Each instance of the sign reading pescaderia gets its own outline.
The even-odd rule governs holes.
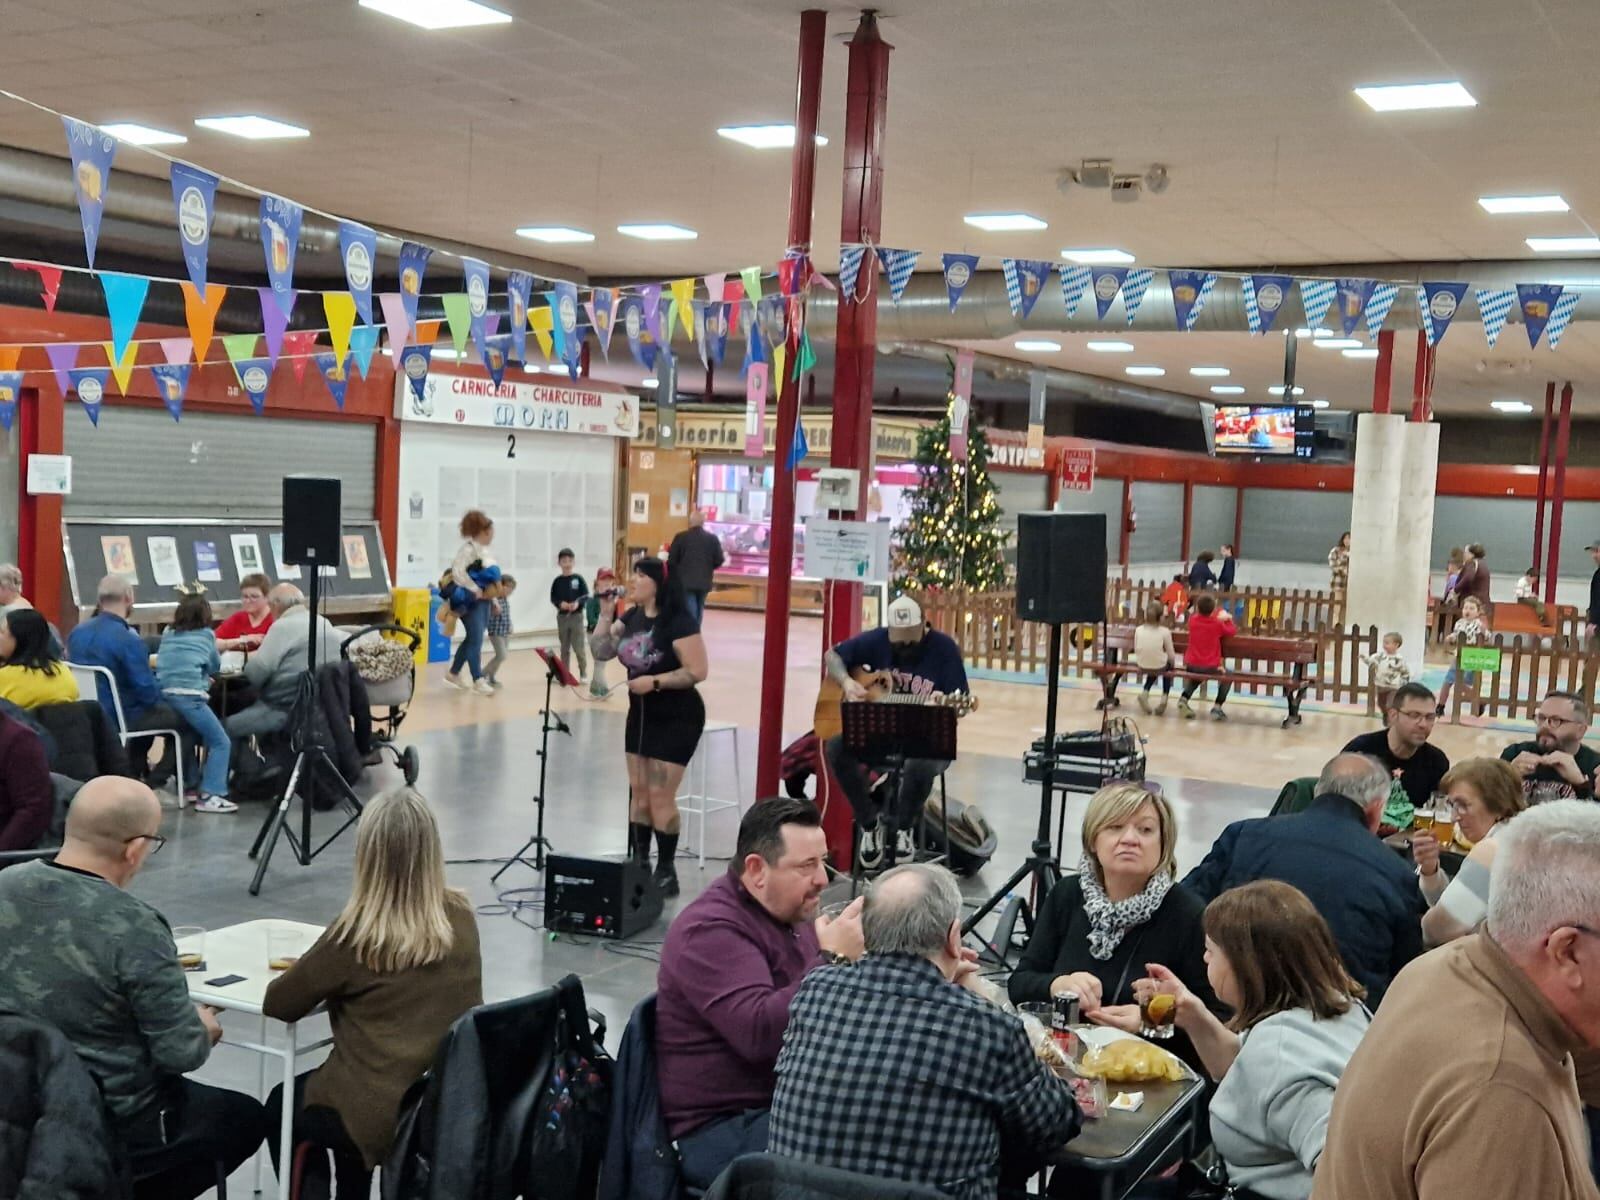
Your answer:
[[[434,372],[428,375],[419,394],[401,377],[396,384],[396,412],[404,420],[474,427],[632,437],[639,435],[639,403],[633,395],[587,384],[539,383],[506,380],[497,385],[487,379]]]

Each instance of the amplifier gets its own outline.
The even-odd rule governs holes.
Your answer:
[[[1142,738],[1126,722],[1119,719],[1107,731],[1089,730],[1057,734],[1053,758],[1052,785],[1066,791],[1093,792],[1113,780],[1144,781],[1146,762]],[[1024,757],[1024,779],[1029,782],[1041,782],[1045,779],[1047,754],[1044,737],[1035,739]]]
[[[553,854],[546,858],[545,927],[551,930],[614,939],[625,939],[653,925],[662,913],[664,900],[654,883],[649,869],[630,860],[596,859]]]

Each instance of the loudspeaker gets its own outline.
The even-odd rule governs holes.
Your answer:
[[[553,854],[546,858],[545,925],[547,929],[612,939],[624,939],[651,926],[661,915],[664,902],[648,868],[629,860],[595,859]]]
[[[1052,624],[1104,622],[1107,562],[1106,517],[1103,513],[1032,512],[1018,514],[1016,608],[1020,618]]]
[[[337,478],[291,475],[282,478],[283,559],[284,563],[337,567],[340,561],[341,537],[341,481]]]

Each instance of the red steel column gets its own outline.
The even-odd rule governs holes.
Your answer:
[[[1543,559],[1544,545],[1545,510],[1547,502],[1547,484],[1550,464],[1551,436],[1555,398],[1555,385],[1554,380],[1547,382],[1539,452],[1539,468],[1533,536],[1533,548],[1531,560],[1535,572],[1541,571]]]
[[[78,620],[75,611],[68,617],[70,596],[65,586],[64,559],[61,540],[62,496],[45,494],[27,494],[28,459],[34,454],[58,455],[64,453],[65,401],[56,387],[23,389],[17,411],[19,435],[18,562],[24,574],[25,593],[35,608],[49,619],[60,621],[65,632]],[[79,581],[81,586],[92,587],[97,581]]]
[[[865,12],[850,43],[847,84],[841,243],[880,243],[884,167],[883,162],[890,46],[880,38],[874,13]],[[854,469],[861,472],[857,514],[865,514],[872,454],[872,408],[876,348],[877,286],[872,262],[863,266],[869,277],[868,294],[857,303],[838,305],[830,462],[833,467]],[[823,649],[827,649],[860,631],[861,589],[860,585],[830,580],[824,587]]]
[[[1375,365],[1372,412],[1376,413],[1387,414],[1391,411],[1391,397],[1392,369],[1395,331],[1391,329],[1382,329],[1378,336],[1378,354]]]
[[[1554,607],[1565,499],[1565,481],[1570,435],[1570,423],[1573,388],[1569,380],[1562,388],[1557,431],[1548,559],[1548,566],[1544,576],[1546,604]]]
[[[1420,422],[1427,420],[1427,404],[1426,397],[1428,370],[1428,350],[1425,333],[1419,329],[1416,335],[1416,355],[1413,390],[1413,402],[1410,420]]]
[[[1183,562],[1187,565],[1190,559],[1194,490],[1194,485],[1192,481],[1186,480],[1183,485],[1182,529],[1180,555]]]
[[[778,794],[791,595],[795,501],[793,472],[787,465],[798,417],[798,389],[787,366],[797,361],[796,330],[791,323],[787,349],[785,378],[780,385],[774,461],[774,481],[766,599],[758,735],[757,798]],[[826,11],[818,9],[802,11],[798,54],[795,135],[792,162],[788,246],[810,253],[817,131],[826,29]]]

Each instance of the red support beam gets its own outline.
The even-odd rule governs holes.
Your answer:
[[[1189,563],[1191,552],[1191,540],[1194,492],[1194,486],[1192,481],[1185,481],[1183,488],[1182,527],[1180,557],[1185,564]]]
[[[1545,512],[1547,501],[1547,485],[1550,462],[1552,424],[1554,419],[1555,383],[1552,379],[1546,384],[1545,402],[1540,439],[1538,482],[1534,523],[1531,562],[1535,573],[1542,570],[1544,544]]]
[[[1378,354],[1375,365],[1373,400],[1373,413],[1388,414],[1391,410],[1391,395],[1392,371],[1395,331],[1391,329],[1383,329],[1378,336]]]
[[[1410,419],[1416,422],[1422,422],[1428,420],[1426,395],[1428,383],[1428,360],[1429,352],[1424,331],[1418,330],[1416,336],[1416,353],[1413,388],[1413,401]]]
[[[787,377],[780,386],[774,462],[774,480],[765,617],[758,733],[757,798],[778,794],[782,741],[791,595],[795,501],[793,472],[788,465],[788,455],[799,416],[799,396],[795,380]],[[802,12],[798,50],[795,137],[793,146],[788,247],[809,252],[811,241],[817,131],[826,29],[826,10],[812,9]],[[791,321],[786,364],[797,360],[796,329]]]
[[[1554,605],[1559,562],[1565,499],[1567,461],[1570,438],[1571,410],[1573,394],[1572,384],[1569,380],[1562,388],[1557,429],[1548,561],[1548,567],[1544,577],[1545,600],[1547,605]]]
[[[64,566],[61,535],[62,497],[55,495],[28,495],[26,485],[29,458],[34,454],[58,455],[64,453],[65,402],[57,387],[22,389],[17,410],[20,452],[18,466],[18,563],[24,575],[24,593],[36,609],[67,631],[76,620],[65,611],[70,602],[64,590]]]

